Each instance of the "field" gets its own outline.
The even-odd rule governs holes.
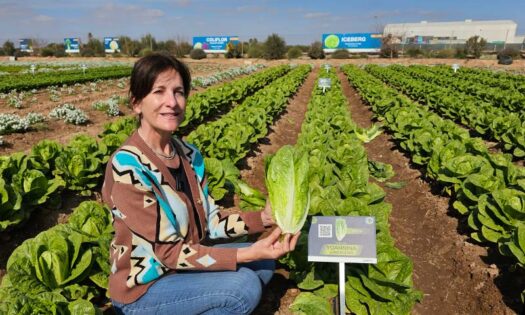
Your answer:
[[[293,63],[312,67],[287,67],[288,61],[240,60],[209,59],[205,61],[188,61],[193,77],[205,77],[234,68],[264,64],[253,73],[237,74],[205,87],[197,86],[191,93],[194,106],[200,106],[198,94],[217,97],[217,107],[189,116],[190,122],[181,131],[182,135],[199,146],[207,157],[234,161],[243,181],[266,194],[264,182],[264,158],[287,144],[310,148],[311,152],[326,151],[325,161],[346,161],[330,164],[335,173],[348,172],[365,165],[366,179],[342,180],[340,186],[326,184],[316,192],[317,202],[311,206],[316,215],[352,215],[373,213],[386,220],[380,225],[381,244],[388,245],[390,258],[383,258],[379,271],[403,260],[405,277],[357,266],[347,267],[351,278],[348,285],[347,306],[355,313],[368,313],[375,307],[384,312],[420,314],[520,314],[523,309],[525,249],[525,173],[523,166],[525,151],[525,97],[525,62],[516,62],[511,66],[499,66],[490,60],[393,59],[298,61]],[[8,168],[7,157],[23,151],[29,156],[37,143],[43,139],[54,140],[66,147],[80,133],[102,141],[106,123],[119,121],[132,113],[126,106],[127,77],[34,90],[23,98],[21,108],[16,108],[8,96],[0,100],[0,114],[26,115],[33,111],[47,117],[57,106],[68,102],[84,112],[90,120],[78,125],[48,118],[33,125],[24,132],[4,132],[0,152],[3,157],[3,177],[9,186],[7,174],[22,164]],[[32,202],[30,194],[21,201],[29,210],[22,215],[16,215],[0,231],[0,278],[6,276],[8,256],[24,241],[59,224],[66,224],[74,209],[84,200],[100,200],[100,175],[89,181],[68,178],[66,184],[49,194],[49,199],[40,203]],[[313,314],[322,314],[307,303],[294,303],[297,297],[312,292],[326,301],[333,301],[333,280],[326,270],[316,269],[298,270],[287,262],[281,263],[255,314],[291,314],[290,305]],[[261,75],[238,99],[221,102],[218,94],[205,94],[222,85],[239,81],[248,82],[253,75]],[[222,134],[237,134],[239,144],[233,148],[221,142],[209,144],[206,128],[216,130],[220,127]],[[120,115],[112,116],[92,105],[98,101],[105,101],[113,97],[119,104]],[[238,211],[244,196],[227,194],[218,203],[228,211]],[[100,160],[100,169],[81,173],[86,178],[100,171],[109,148],[102,155],[90,149],[95,145],[85,140],[86,154]],[[317,280],[323,279],[325,291],[305,281],[305,272],[315,270]],[[333,86],[325,95],[316,84],[319,77],[332,77]],[[99,288],[91,302],[112,314]],[[4,200],[0,209],[0,222],[4,222],[6,213],[15,213],[12,203]],[[457,81],[448,65],[460,63],[462,77]],[[375,124],[383,125],[384,132],[374,135],[365,133]],[[262,119],[248,112],[254,104],[261,105]],[[370,162],[378,162],[383,172],[374,172]],[[326,179],[328,170],[327,165],[316,174]],[[52,207],[52,196],[59,196],[59,206]],[[324,104],[328,109],[328,115],[315,105]],[[244,128],[243,116],[254,128]],[[22,58],[22,63],[42,61]],[[384,67],[392,62],[403,65]],[[426,65],[421,67],[406,67],[415,64]],[[133,59],[123,59],[130,66]],[[327,71],[323,64],[332,64]],[[321,134],[314,130],[319,126]]]

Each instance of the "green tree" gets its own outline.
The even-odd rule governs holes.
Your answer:
[[[387,35],[382,38],[382,43],[380,51],[380,57],[387,58],[397,58],[399,54],[398,49],[395,47],[394,42],[394,38],[391,33]]]
[[[16,50],[13,43],[9,40],[8,40],[4,42],[2,49],[3,50],[5,55],[12,56],[14,56]]]
[[[100,56],[105,56],[105,52],[104,43],[100,40],[94,37],[91,32],[89,33],[88,34],[88,42],[82,46],[81,52],[81,56],[89,57]]]
[[[148,48],[152,51],[156,51],[158,47],[157,46],[157,42],[153,35],[149,34],[144,35],[140,40],[140,47],[139,51],[143,50],[144,48]]]
[[[281,38],[278,34],[274,33],[268,37],[264,44],[264,58],[268,60],[283,59],[286,53],[286,44],[283,38]]]
[[[312,59],[324,59],[325,57],[324,50],[323,52],[322,43],[319,41],[317,41],[311,44],[308,52],[308,56]]]
[[[231,42],[229,42],[226,47],[227,52],[226,50],[225,57],[228,58],[242,58],[241,45],[240,43],[235,44]]]
[[[483,50],[487,43],[487,41],[483,38],[477,35],[471,37],[466,41],[464,49],[465,53],[467,57],[473,57],[478,58],[480,57]]]
[[[303,51],[298,47],[294,46],[289,49],[287,53],[287,58],[290,59],[296,59],[302,56]]]

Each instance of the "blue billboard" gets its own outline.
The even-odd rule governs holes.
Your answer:
[[[379,52],[381,47],[382,39],[382,34],[378,33],[347,33],[343,34],[339,33],[333,33],[331,34],[323,34],[322,37],[323,50],[326,52],[333,52],[339,49],[345,49],[351,52]]]
[[[25,52],[33,52],[32,46],[31,44],[31,40],[29,39],[19,39],[19,43],[20,51]]]
[[[104,37],[104,44],[105,52],[107,53],[111,53],[120,52],[119,38],[117,37]]]
[[[79,53],[80,51],[80,43],[79,38],[64,38],[64,42],[65,50],[66,53]]]
[[[203,49],[207,53],[223,53],[227,52],[227,45],[231,43],[231,44],[236,45],[239,43],[239,36],[202,36],[200,37],[193,37],[193,49]]]

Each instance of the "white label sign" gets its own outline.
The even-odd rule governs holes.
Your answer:
[[[457,64],[453,64],[452,67],[452,68],[454,71],[454,73],[458,72],[456,71],[461,67]]]
[[[327,262],[360,263],[377,263],[375,218],[367,216],[313,216],[308,236],[308,261]]]

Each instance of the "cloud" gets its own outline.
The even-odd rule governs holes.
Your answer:
[[[94,18],[105,20],[106,19],[114,20],[118,17],[121,17],[128,21],[134,20],[139,21],[147,19],[152,23],[151,19],[156,19],[165,16],[165,12],[159,9],[146,8],[136,5],[117,5],[110,3],[94,10]]]
[[[326,12],[309,12],[304,15],[304,18],[308,19],[312,19],[323,18],[330,17],[331,14]]]
[[[37,22],[50,22],[55,20],[55,18],[45,15],[37,15],[32,18],[32,19]]]
[[[191,0],[178,0],[174,2],[179,6],[186,7],[190,5],[191,4]]]
[[[268,8],[260,6],[253,6],[248,5],[244,6],[240,6],[235,8],[236,11],[242,13],[261,13],[269,11]]]

